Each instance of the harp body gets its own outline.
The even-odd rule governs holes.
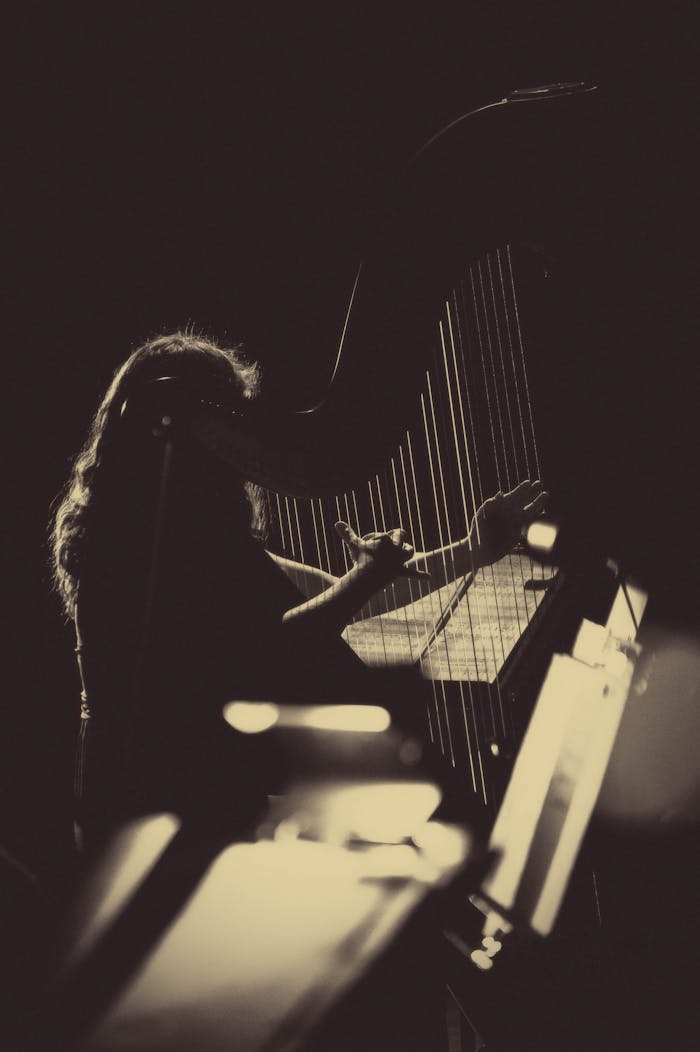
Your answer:
[[[266,489],[271,551],[338,576],[348,568],[348,557],[332,528],[342,518],[360,534],[403,526],[419,551],[447,548],[466,535],[476,510],[489,496],[545,474],[537,434],[537,399],[556,397],[556,370],[565,367],[565,346],[545,357],[544,312],[558,309],[550,270],[575,251],[598,192],[590,144],[596,126],[595,93],[585,85],[571,84],[519,92],[460,119],[429,142],[378,211],[366,262],[360,267],[340,329],[339,349],[326,397],[317,406],[296,413],[262,403],[234,433],[208,418],[198,423],[199,437]],[[426,731],[448,760],[464,790],[492,809],[500,794],[501,768],[522,729],[528,708],[516,678],[532,693],[551,653],[551,639],[532,663],[523,660],[548,612],[563,603],[560,577],[517,551],[430,594],[416,584],[411,604],[389,611],[380,596],[345,632],[346,641],[368,665],[417,665],[431,686]],[[554,618],[561,646],[575,626],[561,611]]]

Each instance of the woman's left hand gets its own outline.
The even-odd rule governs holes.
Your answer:
[[[366,534],[361,537],[345,522],[337,522],[334,527],[348,550],[355,566],[372,568],[386,585],[400,576],[428,577],[426,573],[406,564],[414,555],[414,548],[407,540],[407,533],[401,527],[384,532],[374,532]]]
[[[480,565],[491,565],[510,552],[521,538],[523,529],[536,519],[544,510],[549,496],[539,480],[527,479],[506,493],[500,492],[485,501],[475,514],[470,531],[470,537]]]

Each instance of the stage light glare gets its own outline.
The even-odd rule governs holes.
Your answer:
[[[242,733],[249,734],[261,733],[270,729],[278,723],[280,712],[279,707],[271,703],[233,702],[224,707],[224,717],[230,726]]]
[[[380,733],[386,731],[391,723],[390,715],[386,710],[380,707],[364,705],[328,705],[326,706],[313,706],[301,712],[300,722],[305,726],[322,730],[332,730],[352,732]]]
[[[558,534],[558,530],[557,526],[550,522],[543,520],[537,520],[528,527],[526,538],[528,546],[536,551],[545,554],[551,553],[554,547]]]

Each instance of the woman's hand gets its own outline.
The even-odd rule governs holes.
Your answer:
[[[359,537],[347,523],[340,522],[334,527],[352,556],[353,567],[349,572],[334,580],[333,584],[303,603],[285,612],[282,619],[285,624],[308,624],[314,622],[333,631],[342,631],[359,611],[366,607],[370,617],[374,612],[368,605],[376,593],[383,591],[382,613],[412,600],[410,594],[403,596],[402,584],[407,577],[425,577],[429,575],[405,564],[414,554],[414,548],[407,543],[405,531],[401,529],[372,533]]]
[[[414,556],[414,547],[406,541],[407,535],[405,530],[398,528],[383,532],[372,532],[359,537],[348,524],[342,521],[335,524],[335,529],[350,554],[353,564],[358,567],[372,569],[382,584],[388,584],[399,576],[428,577],[427,573],[405,564]]]
[[[543,511],[549,496],[539,480],[526,480],[507,493],[500,492],[485,501],[475,514],[470,531],[470,537],[480,565],[488,565],[497,561],[510,552],[521,538],[523,529],[536,519]]]

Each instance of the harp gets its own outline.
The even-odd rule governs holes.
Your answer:
[[[312,408],[292,413],[260,404],[234,433],[209,419],[198,423],[199,437],[264,488],[271,551],[337,576],[348,569],[347,556],[331,525],[345,519],[358,534],[403,526],[418,550],[446,549],[445,576],[450,578],[449,547],[466,535],[476,509],[491,495],[547,473],[537,433],[537,384],[553,373],[545,358],[542,316],[549,298],[550,260],[565,258],[580,241],[581,225],[596,193],[590,145],[596,132],[596,92],[590,84],[569,83],[516,91],[455,121],[426,144],[379,208],[366,260],[358,270],[338,339],[339,349],[324,398]],[[526,652],[538,653],[537,635],[563,590],[561,575],[533,564],[524,552],[516,550],[492,566],[452,577],[451,583],[431,593],[414,584],[410,603],[393,610],[379,596],[345,632],[345,640],[368,665],[417,665],[430,685],[426,732],[446,758],[466,792],[492,810],[501,789],[500,768],[528,714],[515,685],[517,672],[525,682],[536,675],[537,660],[524,673]]]

